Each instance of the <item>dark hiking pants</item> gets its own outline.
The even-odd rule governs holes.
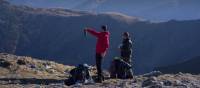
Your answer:
[[[102,67],[102,62],[103,56],[100,54],[96,53],[96,65],[97,71],[98,79],[102,79],[103,75],[102,74],[102,69],[101,65]]]
[[[126,71],[126,78],[133,78],[133,71],[134,70],[130,69]],[[132,62],[131,57],[122,57],[124,61],[130,64],[131,66],[132,64]]]

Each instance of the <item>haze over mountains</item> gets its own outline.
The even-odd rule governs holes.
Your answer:
[[[74,65],[82,63],[94,64],[95,39],[90,37],[84,37],[83,33],[83,29],[87,26],[97,28],[99,31],[99,27],[103,24],[107,24],[111,33],[111,46],[107,56],[104,61],[105,68],[109,66],[110,62],[115,56],[119,56],[119,52],[117,48],[121,41],[121,33],[125,31],[130,32],[134,41],[134,70],[136,74],[143,73],[151,71],[155,67],[157,67],[174,64],[199,56],[200,48],[200,29],[200,20],[177,21],[173,20],[166,22],[158,23],[154,23],[143,21],[136,17],[132,17],[121,14],[116,13],[112,13],[96,14],[87,12],[62,9],[53,9],[35,8],[24,6],[14,6],[2,0],[0,0],[0,52],[5,52],[20,55],[30,56],[34,57],[43,58],[52,58],[52,60],[71,65]]]
[[[183,20],[200,19],[200,9],[199,11],[200,5],[199,6],[200,1],[198,0],[77,0],[79,1],[75,0],[8,0],[11,1],[13,3],[17,4],[27,5],[35,7],[55,8],[63,8],[77,10],[81,10],[99,13],[106,12],[118,12],[132,16],[136,16],[147,20],[154,21],[167,21],[173,19],[179,20]]]

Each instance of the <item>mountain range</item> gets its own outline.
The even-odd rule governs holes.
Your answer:
[[[18,55],[29,56],[40,58],[49,58],[47,59],[70,65],[74,65],[82,63],[94,64],[95,62],[94,56],[95,52],[95,38],[90,37],[89,35],[85,37],[83,31],[84,27],[92,27],[96,30],[99,30],[100,26],[104,24],[108,26],[111,36],[110,40],[111,44],[108,54],[104,60],[104,67],[109,67],[110,62],[114,57],[119,56],[119,52],[117,48],[121,41],[121,34],[124,32],[130,32],[130,33],[134,42],[134,56],[133,61],[135,74],[139,74],[144,73],[151,71],[156,67],[166,66],[178,63],[189,59],[199,55],[200,49],[200,34],[200,20],[195,20],[181,21],[171,20],[166,22],[154,23],[148,21],[144,21],[137,17],[124,15],[124,14],[111,12],[98,14],[90,12],[84,11],[77,11],[59,8],[39,8],[24,6],[10,4],[8,1],[0,0],[0,52],[4,52]]]
[[[159,22],[160,21],[167,21],[172,19],[179,20],[185,20],[200,19],[200,12],[198,8],[200,8],[199,4],[200,2],[199,0],[153,0],[149,1],[145,0],[77,0],[79,1],[71,0],[8,0],[11,2],[18,5],[27,5],[35,7],[50,8],[61,8],[77,10],[81,10],[93,12],[97,13],[112,12],[119,12],[132,16],[136,16],[144,19],[147,20]]]

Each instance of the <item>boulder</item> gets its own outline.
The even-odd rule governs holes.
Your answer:
[[[156,81],[157,80],[156,77],[150,77],[152,78],[148,78],[148,79],[143,81],[142,83],[142,87],[145,87],[155,85],[157,84]]]
[[[150,88],[163,88],[162,85],[158,84],[156,84],[149,87]]]
[[[17,64],[20,65],[26,65],[26,61],[21,59],[19,59],[18,61],[17,59]]]
[[[174,86],[178,87],[179,88],[189,88],[187,85],[187,84],[182,83],[180,80],[176,80]]]
[[[161,73],[163,72],[157,71],[152,71],[152,72],[144,74],[143,77],[153,77],[153,76],[157,77],[163,74]]]
[[[0,59],[0,67],[7,68],[11,66],[12,64],[10,62],[3,59]]]
[[[164,80],[163,83],[164,86],[172,86],[173,83],[172,82],[168,80]]]

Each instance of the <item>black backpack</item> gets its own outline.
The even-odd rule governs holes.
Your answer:
[[[85,83],[85,81],[91,79],[92,78],[89,72],[89,68],[91,68],[86,64],[81,64],[79,65],[75,68],[70,71],[70,73],[71,77],[67,80],[66,79],[66,83],[65,81],[66,85],[72,85],[76,83],[77,82],[81,83]]]
[[[127,71],[128,71],[133,68],[132,67],[129,63],[128,63],[124,61],[121,59],[114,59],[112,65],[113,63],[113,67],[111,68],[115,69],[115,70],[111,72],[112,78],[117,78],[115,77],[123,79],[126,78],[127,74],[126,75]]]

